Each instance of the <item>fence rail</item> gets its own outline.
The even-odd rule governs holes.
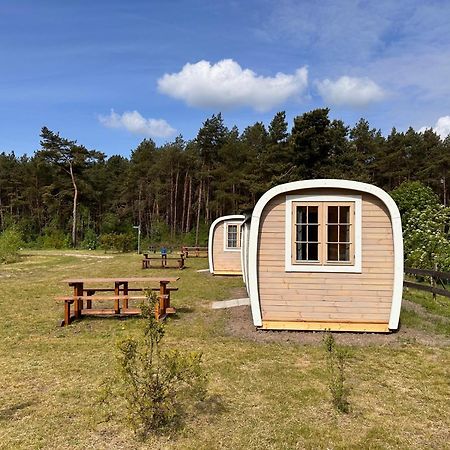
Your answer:
[[[403,286],[424,291],[432,293],[434,298],[436,298],[436,295],[441,295],[450,298],[450,291],[446,289],[446,285],[442,280],[450,280],[450,272],[443,272],[434,270],[422,269],[409,268],[405,268],[404,271],[407,274],[422,276],[427,276],[431,278],[431,285],[429,286],[409,281],[404,281]],[[441,284],[442,288],[438,288],[436,284]]]

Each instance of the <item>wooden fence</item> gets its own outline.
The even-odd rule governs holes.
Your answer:
[[[446,297],[450,297],[450,292],[447,288],[445,281],[450,280],[450,273],[433,270],[409,268],[405,268],[404,273],[412,275],[426,277],[430,277],[431,281],[431,285],[426,285],[409,281],[404,281],[404,287],[408,287],[433,293],[433,298],[436,298],[436,295],[441,295]],[[437,287],[439,285],[442,287]]]

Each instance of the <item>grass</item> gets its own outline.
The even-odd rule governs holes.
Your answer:
[[[450,448],[450,388],[449,384],[450,348],[445,344],[448,309],[441,305],[443,311],[425,306],[428,300],[410,291],[404,295],[419,308],[409,308],[402,312],[403,327],[430,335],[430,346],[413,341],[390,345],[350,346],[346,377],[350,389],[350,413],[342,416],[333,409],[327,385],[326,358],[321,344],[307,346],[286,342],[255,342],[230,336],[226,331],[227,311],[209,309],[213,300],[230,298],[231,289],[242,286],[241,278],[214,278],[194,270],[206,267],[206,260],[188,258],[187,270],[163,272],[181,277],[172,302],[179,310],[177,317],[167,321],[166,344],[173,348],[202,351],[209,376],[209,397],[198,411],[186,418],[183,429],[168,436],[156,437],[145,443],[137,442],[125,424],[119,403],[106,412],[97,402],[102,381],[115,374],[116,340],[136,334],[140,326],[140,318],[121,320],[105,318],[84,319],[64,328],[56,326],[64,309],[52,299],[69,291],[59,280],[68,277],[141,276],[140,257],[130,254],[116,254],[107,259],[83,257],[87,252],[36,251],[27,253],[20,262],[0,267],[0,448],[10,449],[49,448],[135,449],[139,448],[184,449],[201,449],[372,448]],[[444,329],[433,325],[435,317],[441,317]],[[105,256],[99,252],[88,252],[92,256]]]
[[[407,301],[404,304],[404,310],[402,316],[402,323],[408,326],[412,326],[418,329],[433,333],[440,334],[450,337],[450,298],[438,295],[434,300],[431,293],[428,293],[414,289],[409,288],[404,290],[403,299]]]

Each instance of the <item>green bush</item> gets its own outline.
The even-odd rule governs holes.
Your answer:
[[[83,241],[81,243],[81,248],[91,250],[95,250],[98,246],[98,238],[95,232],[91,229],[87,229],[85,232]]]
[[[198,240],[198,245],[201,246],[207,246],[208,243],[209,227],[207,224],[201,223],[199,227]],[[183,241],[184,245],[191,246],[197,245],[196,244],[196,233],[195,226],[192,230],[183,237]]]
[[[417,268],[434,269],[436,265],[439,270],[450,271],[450,238],[449,234],[450,216],[450,208],[441,205],[438,198],[430,188],[418,182],[405,182],[391,193],[399,208],[402,218],[405,260],[406,266]]]
[[[55,228],[51,227],[44,228],[44,234],[38,237],[36,241],[37,247],[42,248],[60,249],[65,248],[71,248],[71,237],[60,229]]]
[[[21,233],[13,227],[7,229],[0,234],[0,263],[9,263],[17,261],[20,258],[18,253],[23,243]]]
[[[429,207],[422,211],[416,210],[411,212],[403,225],[405,260],[407,266],[416,268],[433,269],[437,266],[437,270],[450,271],[450,242],[448,229],[450,221],[450,208],[441,205],[436,207]]]
[[[171,236],[169,227],[164,221],[156,220],[151,223],[151,226],[149,236],[150,241],[158,243],[168,242],[171,240]]]
[[[194,402],[205,398],[206,392],[206,378],[202,366],[202,354],[195,352],[184,354],[176,350],[166,351],[161,351],[161,345],[165,332],[164,325],[155,318],[154,313],[157,296],[152,292],[147,301],[141,305],[142,315],[145,323],[141,339],[125,339],[118,344],[119,352],[119,374],[123,389],[119,392],[126,403],[128,419],[133,430],[141,438],[145,438],[154,432],[161,432],[180,423],[183,412]]]
[[[418,181],[408,181],[410,182],[405,182],[391,192],[390,194],[396,203],[400,211],[403,220],[407,220],[412,213],[414,216],[416,212],[431,208],[432,209],[437,208],[440,204],[438,196],[433,191],[430,187],[424,185]]]
[[[332,333],[329,330],[324,337],[324,346],[326,353],[327,361],[328,385],[332,398],[332,405],[340,412],[345,413],[349,413],[349,405],[348,398],[349,390],[346,385],[345,374],[345,367],[347,359],[347,353],[336,345],[334,337]]]
[[[130,233],[123,233],[119,234],[115,233],[107,233],[100,235],[99,239],[101,248],[106,251],[108,250],[122,252],[134,251],[137,247],[137,237]]]

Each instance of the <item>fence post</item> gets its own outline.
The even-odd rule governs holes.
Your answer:
[[[432,286],[434,290],[436,288],[436,284],[437,274],[436,274],[432,276]],[[438,265],[435,259],[434,266],[434,271],[437,272]],[[436,294],[433,289],[433,300],[436,300]]]

